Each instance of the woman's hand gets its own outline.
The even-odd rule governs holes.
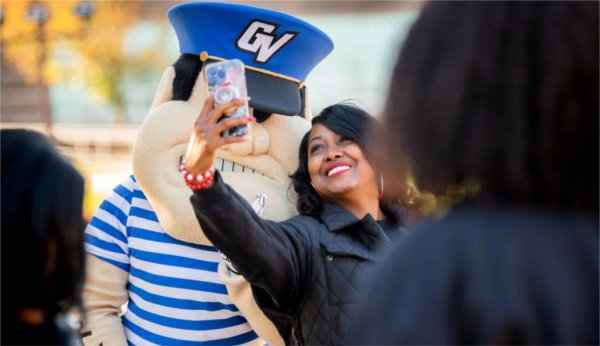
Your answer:
[[[239,107],[244,105],[246,100],[240,99],[215,107],[213,95],[210,95],[205,102],[199,116],[194,125],[194,131],[191,137],[184,160],[185,167],[187,171],[193,174],[200,174],[208,171],[214,164],[217,149],[226,144],[242,142],[248,138],[248,135],[244,136],[235,136],[221,137],[221,133],[226,130],[233,127],[247,124],[257,120],[251,117],[226,118],[218,122],[226,110]]]

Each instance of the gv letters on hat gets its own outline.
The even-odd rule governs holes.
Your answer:
[[[169,10],[168,17],[178,37],[181,54],[195,54],[206,63],[236,58],[241,60],[246,66],[247,83],[251,106],[264,111],[286,115],[298,115],[302,107],[301,89],[308,74],[316,65],[330,53],[333,48],[333,43],[329,37],[319,29],[304,21],[283,13],[244,5],[208,2],[198,2],[178,5]]]

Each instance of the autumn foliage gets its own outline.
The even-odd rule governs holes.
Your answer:
[[[47,84],[76,81],[87,85],[100,97],[114,106],[117,121],[122,121],[122,112],[124,105],[122,80],[125,76],[147,68],[155,68],[166,63],[160,59],[160,46],[140,52],[131,53],[124,44],[124,40],[129,30],[138,23],[140,6],[144,3],[139,1],[36,1],[8,0],[1,3],[3,18],[1,29],[2,55],[3,62],[17,68],[29,83],[43,82]],[[31,8],[42,5],[47,11],[47,19],[43,24],[37,23],[31,18]],[[78,13],[76,8],[84,3],[93,9],[88,17]]]

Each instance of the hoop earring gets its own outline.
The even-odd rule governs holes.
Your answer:
[[[379,200],[383,199],[384,195],[384,182],[383,177],[384,176],[380,175],[379,186]]]

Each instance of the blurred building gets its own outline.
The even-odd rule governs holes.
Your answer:
[[[179,56],[177,40],[166,18],[167,9],[184,1],[141,1],[138,20],[121,40],[131,51],[148,45],[160,47],[164,53],[164,64],[138,77],[123,76],[124,119],[115,124],[114,107],[94,97],[87,86],[63,82],[51,85],[28,85],[16,70],[6,65],[2,58],[0,93],[0,127],[26,127],[49,133],[54,137],[64,153],[71,157],[87,176],[94,194],[100,198],[131,171],[130,153],[139,126],[147,113],[159,79],[164,69]],[[281,1],[234,1],[240,3],[281,11],[297,16],[315,25],[331,36],[336,48],[306,79],[314,115],[327,105],[350,99],[375,114],[379,113],[386,93],[389,75],[398,50],[422,3],[418,1],[308,1],[285,0]],[[48,96],[51,127],[45,113],[44,96]],[[62,56],[53,55],[48,57],[61,60]]]

